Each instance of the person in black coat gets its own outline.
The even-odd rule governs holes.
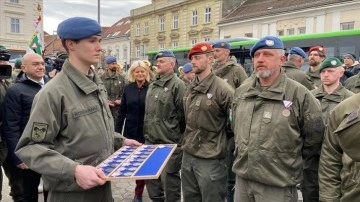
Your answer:
[[[135,139],[139,142],[144,143],[145,139],[144,140],[143,130],[145,107],[145,100],[149,82],[150,78],[149,74],[149,70],[144,62],[139,60],[133,63],[128,71],[128,78],[129,84],[125,86],[124,92],[122,98],[120,108],[119,107],[117,122],[115,128],[115,132],[121,133],[127,138]],[[135,195],[133,202],[141,202],[145,183],[144,180],[136,180]]]
[[[38,186],[40,181],[41,175],[29,169],[15,154],[15,149],[29,118],[34,97],[41,89],[49,79],[45,74],[45,67],[43,58],[39,55],[35,53],[28,53],[23,57],[22,64],[22,70],[16,78],[15,84],[8,88],[3,105],[3,125],[1,134],[7,145],[8,149],[8,157],[12,165],[12,170],[18,170],[18,173],[22,173],[23,179],[24,201],[38,201]]]

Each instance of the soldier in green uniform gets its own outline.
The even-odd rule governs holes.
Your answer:
[[[301,48],[297,47],[294,47],[290,49],[288,56],[288,61],[285,62],[282,67],[286,75],[287,76],[292,79],[300,83],[310,90],[314,89],[314,85],[309,77],[303,72],[300,69],[304,63],[304,62],[306,58],[306,54]]]
[[[255,76],[236,89],[232,106],[232,114],[230,118],[235,137],[235,158],[233,170],[236,174],[235,201],[248,202],[252,201],[259,202],[297,202],[297,197],[296,185],[302,181],[302,176],[304,160],[318,154],[323,139],[324,125],[321,115],[321,108],[319,103],[309,90],[302,85],[286,76],[281,67],[285,61],[284,48],[283,42],[279,38],[271,36],[267,36],[260,39],[250,50],[250,54],[253,60]]]
[[[360,123],[359,111],[360,105],[360,94],[356,94],[342,102],[335,107],[329,117],[325,133],[325,138],[321,152],[319,170],[319,193],[321,202],[354,202],[360,201],[360,189],[359,185],[360,167],[360,160],[359,139]]]
[[[311,91],[312,94],[320,101],[322,109],[322,118],[326,125],[327,120],[331,112],[340,102],[353,95],[353,93],[341,85],[340,79],[344,73],[344,69],[341,62],[336,58],[326,58],[321,64],[319,68],[320,76],[322,84],[318,88]],[[304,179],[301,185],[301,189],[303,197],[304,202],[311,201],[319,201],[318,173],[320,156],[320,150],[318,155],[314,156],[310,159],[307,159],[306,164],[304,168]]]
[[[180,173],[182,154],[180,146],[183,135],[185,124],[183,108],[183,98],[186,86],[183,81],[174,74],[174,68],[176,63],[176,59],[172,51],[165,50],[160,52],[156,55],[157,67],[157,75],[154,81],[149,85],[145,101],[144,132],[145,144],[178,144],[179,148],[173,153],[159,179],[155,180],[146,180],[146,186],[150,199],[155,202],[179,202],[181,199],[181,184]]]
[[[117,71],[117,61],[115,57],[111,56],[110,56],[105,59],[106,68],[106,72],[99,77],[101,78],[105,86],[107,92],[108,98],[108,102],[112,115],[114,119],[114,123],[116,123],[116,120],[118,115],[119,107],[121,103],[121,98],[124,90],[125,84],[125,78],[118,72]]]
[[[184,103],[186,122],[186,129],[184,135],[182,148],[184,152],[182,168],[181,167],[183,197],[184,201],[194,201],[211,202],[215,201],[219,202],[224,201],[226,196],[227,172],[226,160],[227,154],[229,128],[227,119],[234,91],[235,90],[222,79],[216,76],[211,70],[211,66],[214,55],[212,47],[209,43],[204,42],[195,44],[189,52],[188,56],[193,66],[193,71],[196,75],[195,79],[190,85],[185,94],[184,99]]]
[[[239,87],[247,77],[246,73],[244,69],[241,65],[237,63],[235,56],[230,56],[230,44],[224,41],[220,41],[212,45],[214,52],[214,61],[212,69],[215,75],[221,78],[225,81],[231,86],[235,89]],[[233,202],[233,197],[235,181],[235,174],[233,173],[231,168],[233,164],[234,158],[233,153],[235,148],[234,143],[234,139],[235,138],[231,137],[228,142],[228,154],[227,163],[228,169],[227,202]]]
[[[48,201],[87,202],[112,202],[111,184],[105,180],[105,174],[99,169],[95,167],[113,153],[114,123],[107,101],[106,91],[103,83],[95,71],[90,66],[98,63],[101,55],[101,26],[94,20],[82,17],[74,17],[61,22],[58,26],[57,32],[69,57],[63,65],[62,70],[35,96],[32,107],[31,115],[17,146],[16,151],[17,156],[31,169],[43,175],[44,188],[49,191]],[[123,144],[138,146],[141,144],[134,140],[123,139]]]
[[[324,47],[320,46],[315,46],[311,48],[310,49],[308,53],[309,61],[309,65],[310,65],[309,69],[306,73],[310,78],[313,83],[314,83],[315,87],[317,87],[321,85],[321,82],[319,73],[319,69],[320,65],[322,62],[326,57],[326,50]]]
[[[195,76],[195,74],[192,70],[192,64],[190,63],[186,63],[183,67],[182,72],[183,70],[184,75],[183,75],[182,79],[184,82],[187,88],[193,80]]]
[[[5,173],[9,180],[10,190],[10,195],[15,202],[19,201],[23,201],[23,180],[21,170],[12,163],[11,159],[8,155],[8,150],[5,141],[0,137],[0,164],[3,168]],[[6,94],[7,90],[11,84],[11,80],[9,79],[11,76],[10,74],[8,78],[3,77],[5,76],[1,74],[0,84],[0,126],[2,126],[3,112],[3,104]],[[10,55],[7,50],[4,46],[0,45],[0,65],[9,65],[8,62],[10,58]],[[3,174],[4,173],[0,172],[0,201],[2,198],[2,193],[1,195],[3,180]],[[0,67],[1,68],[7,68],[5,67]]]
[[[344,84],[345,88],[346,88],[356,94],[359,93],[360,93],[360,73],[357,74],[347,79]]]

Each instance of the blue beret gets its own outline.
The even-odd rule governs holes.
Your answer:
[[[183,71],[184,73],[188,73],[192,71],[192,64],[190,63],[186,63],[183,67]]]
[[[265,36],[257,41],[251,49],[250,52],[250,56],[253,58],[256,51],[260,49],[284,49],[284,45],[282,41],[277,37],[273,36]]]
[[[230,44],[228,42],[222,41],[220,41],[215,43],[211,46],[214,48],[219,48],[230,49]]]
[[[291,47],[289,54],[295,54],[300,56],[304,58],[306,58],[307,55],[306,54],[301,48],[297,47],[293,47],[292,49]]]
[[[105,60],[106,64],[108,64],[113,63],[117,61],[115,57],[111,56],[107,57]]]
[[[61,39],[78,40],[83,39],[89,37],[93,35],[97,35],[101,33],[101,27],[97,21],[88,18],[82,17],[74,17],[65,20],[59,24],[57,29],[57,33]]]
[[[161,58],[164,57],[171,57],[175,58],[175,56],[173,52],[168,50],[163,50],[161,51],[157,54],[155,59]]]
[[[342,66],[342,65],[341,61],[337,58],[329,58],[325,59],[320,65],[319,70],[320,73],[323,69],[328,68],[336,68]]]

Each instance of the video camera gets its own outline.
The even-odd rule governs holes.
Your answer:
[[[7,64],[1,64],[0,67],[0,79],[7,79],[11,78],[12,72],[12,66]],[[0,47],[0,60],[3,61],[9,61],[11,55],[8,52],[5,48]]]

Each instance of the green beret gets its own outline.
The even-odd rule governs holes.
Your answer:
[[[324,60],[321,64],[319,69],[320,73],[323,69],[328,68],[336,68],[342,66],[342,64],[340,60],[336,58],[328,58]]]
[[[21,68],[22,63],[22,59],[20,58],[16,59],[16,60],[14,64],[14,67],[17,68]]]

